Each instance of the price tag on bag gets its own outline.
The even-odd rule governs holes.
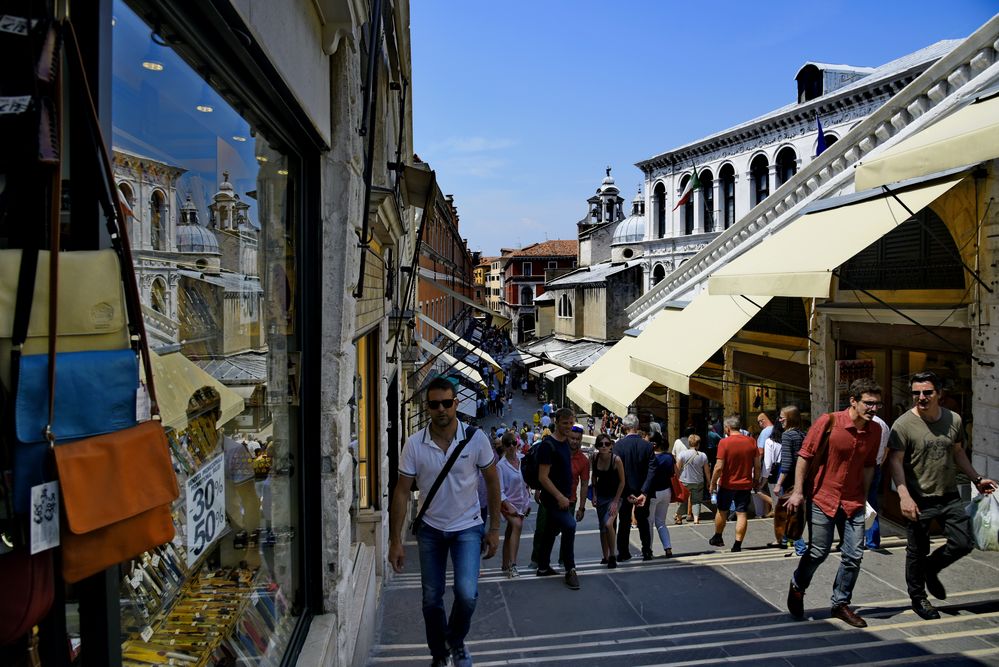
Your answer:
[[[188,478],[186,485],[187,553],[186,559],[188,566],[192,565],[199,557],[203,555],[222,533],[226,525],[225,496],[224,456],[220,455],[207,462],[200,470]]]
[[[60,544],[59,527],[59,493],[58,482],[50,482],[32,487],[31,492],[30,554],[35,554],[56,547]]]

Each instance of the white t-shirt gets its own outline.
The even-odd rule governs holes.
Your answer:
[[[672,448],[671,453],[676,461],[679,461],[680,455],[684,452],[688,450],[687,440],[685,436],[682,438],[678,438],[674,443]]]
[[[697,450],[686,448],[679,456],[677,460],[684,464],[678,479],[685,484],[700,484],[705,483],[704,472],[704,466],[708,460],[706,454]]]
[[[530,492],[520,470],[519,463],[515,466],[504,456],[497,465],[501,487],[501,500],[510,502],[522,516],[530,505]],[[518,455],[518,459],[523,458]]]
[[[889,440],[890,428],[884,420],[878,416],[875,415],[872,420],[881,426],[881,436],[879,448],[877,456],[877,465],[883,465],[886,457],[888,440]]]
[[[460,531],[482,523],[477,490],[479,470],[487,469],[494,464],[494,452],[486,434],[479,429],[465,447],[438,490],[422,519],[426,524],[442,531]],[[400,456],[399,475],[415,478],[421,493],[420,504],[424,503],[424,495],[429,491],[457,444],[465,438],[466,426],[459,421],[455,436],[445,453],[433,441],[429,433],[429,426],[415,433],[407,439]]]

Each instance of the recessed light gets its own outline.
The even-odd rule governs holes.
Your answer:
[[[280,169],[276,172],[280,175],[288,175],[288,173],[289,173],[287,169]]]
[[[243,136],[235,135],[231,138],[235,141],[240,142],[246,142],[247,138]]]
[[[268,162],[268,158],[264,156],[257,156],[256,158],[259,162],[264,163]]]
[[[211,113],[214,111],[213,107],[206,105],[198,105],[195,107],[197,111],[205,113]]]
[[[155,71],[159,72],[164,70],[163,64],[158,62],[152,61],[142,61],[142,67],[146,69],[151,71]]]

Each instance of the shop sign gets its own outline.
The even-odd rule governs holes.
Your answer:
[[[208,462],[187,480],[186,487],[187,543],[187,554],[186,558],[188,567],[197,561],[222,534],[226,525],[225,496],[224,456],[220,455]]]

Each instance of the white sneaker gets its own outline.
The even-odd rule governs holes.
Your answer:
[[[519,572],[515,564],[510,567],[508,574],[507,573],[508,578],[515,578],[519,577]]]

